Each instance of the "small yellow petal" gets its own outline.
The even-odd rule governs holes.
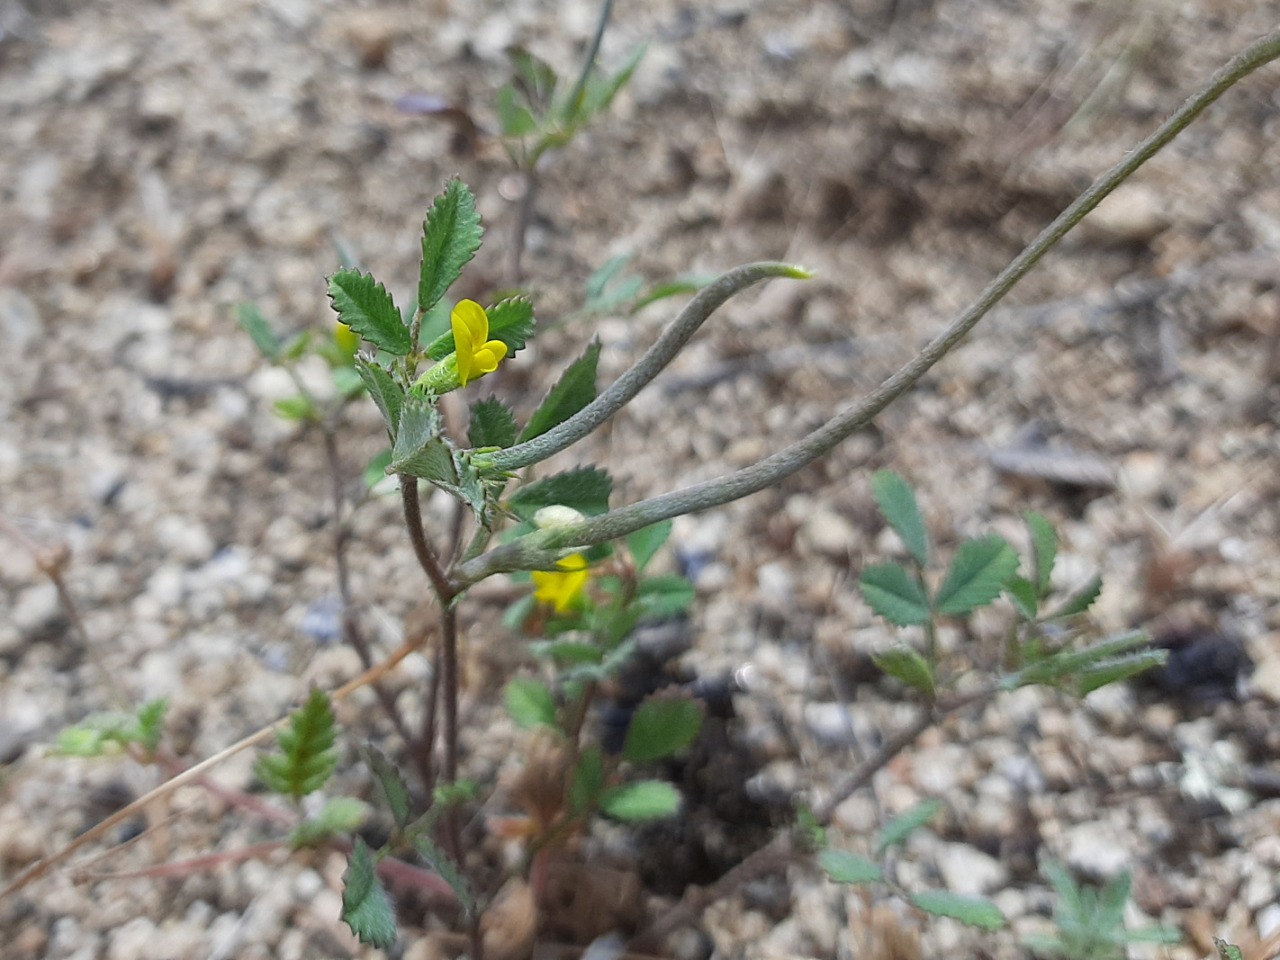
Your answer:
[[[553,606],[556,613],[564,614],[576,606],[584,591],[590,576],[586,557],[582,554],[573,554],[557,562],[561,572],[551,571],[534,571],[531,575],[536,588],[534,596],[537,601]]]

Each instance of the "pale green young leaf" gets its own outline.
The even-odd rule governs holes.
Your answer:
[[[542,682],[526,678],[515,678],[508,683],[505,694],[506,709],[518,726],[524,729],[530,729],[540,725],[556,728],[556,708],[554,698],[549,688]]]
[[[623,749],[623,758],[634,763],[647,762],[673,755],[696,740],[702,721],[702,711],[695,701],[683,699],[651,699],[642,704],[633,715]]]
[[[523,486],[510,497],[508,504],[517,517],[523,520],[531,520],[536,512],[544,506],[561,505],[571,507],[588,516],[606,513],[613,482],[606,472],[594,467],[581,467],[574,470],[552,475]]]
[[[852,885],[873,883],[883,880],[883,873],[880,865],[866,857],[850,852],[833,849],[825,849],[818,856],[819,864],[833,882]]]
[[[162,698],[146,702],[139,710],[137,716],[136,740],[150,754],[155,752],[164,733],[164,724],[169,703],[167,699]]]
[[[943,805],[938,799],[928,799],[910,808],[890,821],[879,833],[876,847],[877,853],[881,853],[893,846],[904,843],[913,832],[933,820],[941,810]]]
[[[598,361],[601,345],[599,341],[593,341],[582,355],[569,366],[541,403],[520,435],[518,440],[522,443],[540,436],[571,417],[592,402],[596,396],[596,378]]]
[[[298,394],[277,400],[273,405],[275,412],[283,419],[298,422],[319,419],[319,412],[309,397],[303,394]]]
[[[314,689],[305,704],[291,715],[288,724],[277,732],[279,752],[262,756],[255,769],[261,781],[271,790],[296,800],[321,788],[337,767],[337,752],[334,748],[336,737],[336,724],[328,696],[324,691]]]
[[[346,324],[364,339],[390,354],[401,357],[412,350],[410,332],[392,298],[383,285],[369,275],[353,270],[340,270],[329,279],[329,296],[341,322]]]
[[[387,469],[390,465],[392,458],[392,452],[390,448],[385,448],[368,461],[363,474],[364,485],[368,489],[372,489],[388,479]]]
[[[517,429],[514,414],[507,406],[495,397],[491,397],[472,403],[469,433],[469,442],[473,448],[497,447],[504,448],[513,445],[516,439]]]
[[[903,477],[891,470],[878,470],[872,477],[872,490],[876,501],[887,521],[918,563],[922,566],[928,564],[928,537],[926,525],[913,490]]]
[[[354,362],[356,371],[383,416],[393,443],[397,434],[405,395],[403,389],[381,366],[362,357],[357,356]]]
[[[931,699],[935,696],[936,690],[933,672],[929,664],[919,652],[904,645],[899,645],[873,657],[874,662],[887,674],[907,685],[918,690]]]
[[[472,192],[456,177],[449,180],[443,193],[435,200],[423,226],[422,253],[417,302],[419,314],[425,314],[440,300],[481,246],[483,232]]]
[[[354,366],[334,366],[331,371],[332,380],[336,394],[347,399],[353,399],[366,389],[366,383]]]
[[[665,520],[640,529],[628,536],[626,542],[637,572],[642,574],[656,553],[668,541],[673,525],[671,520]]]
[[[618,820],[626,822],[637,822],[664,818],[678,813],[681,805],[680,793],[670,784],[662,781],[647,780],[624,785],[607,790],[601,796],[601,808],[604,813]]]
[[[365,761],[379,786],[382,795],[397,827],[402,828],[408,823],[412,812],[412,802],[409,789],[397,767],[378,749],[370,744],[363,747],[362,751]]]
[[[944,891],[926,891],[914,894],[910,898],[911,902],[925,912],[938,916],[953,918],[967,925],[989,930],[998,930],[1007,923],[1002,912],[994,903],[986,899],[963,896]]]
[[[395,912],[389,897],[376,876],[376,858],[362,839],[357,836],[344,879],[345,883],[343,896],[342,919],[362,943],[379,948],[390,947],[396,940]]]
[[[369,806],[355,797],[336,797],[328,800],[318,815],[304,820],[291,831],[288,840],[290,847],[295,850],[307,847],[317,847],[335,837],[353,834],[363,826],[369,815]]]
[[[1058,543],[1056,533],[1047,518],[1036,512],[1027,512],[1025,519],[1031,536],[1034,564],[1034,582],[1039,598],[1048,596],[1050,589],[1050,583],[1056,560]]]
[[[512,85],[505,85],[498,91],[498,111],[501,136],[509,138],[519,138],[532,133],[537,130],[537,120],[526,106],[517,102],[517,93]]]
[[[928,622],[930,618],[929,600],[919,582],[900,564],[889,562],[868,566],[860,576],[859,581],[866,602],[881,616],[898,626],[920,625]]]
[[[935,599],[936,608],[941,615],[963,616],[995,599],[1001,592],[1004,584],[1017,570],[1019,563],[1018,555],[1002,537],[992,536],[966,541],[958,549]]]
[[[1101,575],[1097,574],[1089,580],[1086,584],[1073,594],[1058,608],[1045,618],[1050,620],[1064,619],[1083,614],[1090,608],[1100,595],[1103,584]]]
[[[243,303],[236,306],[235,311],[237,321],[247,333],[264,358],[274,363],[281,359],[282,343],[272,329],[267,319],[255,305],[250,303]]]

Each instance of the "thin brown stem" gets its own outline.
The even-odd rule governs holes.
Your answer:
[[[539,185],[539,179],[535,162],[535,167],[530,167],[521,171],[522,192],[513,229],[511,246],[508,253],[507,273],[506,282],[509,287],[519,287],[523,279],[522,260],[526,245],[527,233],[532,223]]]
[[[416,558],[429,579],[442,607],[447,608],[457,596],[458,589],[449,579],[427,539],[423,522],[417,480],[411,476],[400,475],[400,484],[403,509],[410,538]]]

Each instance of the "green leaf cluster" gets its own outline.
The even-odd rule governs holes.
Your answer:
[[[157,699],[143,704],[134,715],[102,714],[89,717],[81,724],[60,732],[52,751],[55,755],[85,757],[99,757],[119,752],[133,745],[140,746],[148,757],[154,754],[162,737],[168,705],[167,699]]]
[[[279,752],[261,756],[255,768],[258,777],[270,790],[297,800],[322,788],[337,767],[337,752],[335,748],[336,725],[328,695],[317,688],[312,691],[305,704],[291,715],[287,726],[277,733]]]

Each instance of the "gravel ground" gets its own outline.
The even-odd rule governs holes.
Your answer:
[[[869,471],[890,465],[911,479],[944,551],[960,536],[994,529],[1022,544],[1021,512],[1041,510],[1063,534],[1062,586],[1104,570],[1108,585],[1093,614],[1101,632],[1140,627],[1193,650],[1241,648],[1255,667],[1241,689],[1208,690],[1184,679],[1104,690],[1083,704],[1025,690],[935,728],[837,811],[833,839],[857,849],[884,819],[928,796],[944,800],[947,812],[902,855],[900,879],[994,897],[1013,923],[989,935],[870,901],[800,868],[717,903],[669,952],[676,957],[1023,957],[1019,936],[1044,929],[1053,898],[1036,864],[1053,855],[1087,878],[1134,872],[1133,921],[1182,926],[1189,943],[1146,955],[1204,957],[1212,932],[1245,941],[1280,930],[1280,548],[1280,180],[1275,66],[1235,90],[1109,202],[913,394],[823,462],[748,500],[676,523],[675,549],[700,561],[687,672],[748,678],[730,736],[753,758],[747,791],[763,804],[800,791],[817,798],[904,721],[903,695],[864,666],[893,637],[852,588],[861,567],[898,549],[874,514]],[[336,642],[329,470],[320,440],[270,412],[291,385],[261,363],[233,317],[233,304],[252,300],[283,331],[327,328],[325,278],[345,249],[398,292],[411,287],[421,217],[446,178],[457,172],[475,189],[490,237],[460,292],[482,297],[501,287],[516,210],[511,167],[492,138],[461,144],[448,123],[395,109],[406,93],[445,97],[491,128],[508,45],[520,42],[569,72],[593,32],[597,6],[580,0],[339,4],[330,0],[0,1],[0,511],[26,538],[72,551],[66,576],[91,642],[83,643],[51,587],[11,537],[0,555],[0,884],[159,781],[155,769],[45,756],[58,731],[94,712],[169,697],[171,743],[186,759],[204,757],[287,712],[312,684],[334,686],[360,671],[359,657]],[[1280,3],[1228,0],[998,3],[660,2],[620,5],[601,54],[612,65],[646,42],[646,60],[614,110],[547,165],[524,262],[543,322],[571,314],[591,273],[616,254],[650,281],[778,257],[817,269],[817,281],[773,284],[729,303],[666,375],[572,458],[609,467],[618,504],[726,472],[790,442],[893,371],[1082,188],[1162,119],[1210,72],[1278,20]],[[0,904],[4,958],[368,957],[338,920],[344,857],[336,852],[240,861],[233,853],[279,832],[201,788],[183,788],[113,841],[153,828],[123,851],[101,846]],[[383,653],[395,649],[424,590],[392,499],[367,503],[353,518],[352,575],[362,621]],[[475,598],[464,760],[472,777],[507,775],[526,745],[492,703],[522,656],[497,622],[511,590],[486,584]],[[526,411],[594,331],[580,321],[548,331],[493,384]],[[671,316],[665,304],[598,322],[605,379],[623,370]],[[367,793],[357,743],[399,744],[368,690],[340,707],[349,733],[340,787]],[[382,442],[375,410],[356,410],[341,452],[351,485]],[[409,904],[396,957],[425,958],[442,919]],[[176,878],[106,876],[216,851],[224,863]],[[429,668],[412,658],[391,682],[409,710]],[[252,788],[251,756],[238,756],[216,771],[227,789]],[[637,900],[653,916],[674,902],[650,877]],[[731,857],[744,854],[751,824],[729,823]],[[601,833],[598,848],[628,854],[627,840]]]

